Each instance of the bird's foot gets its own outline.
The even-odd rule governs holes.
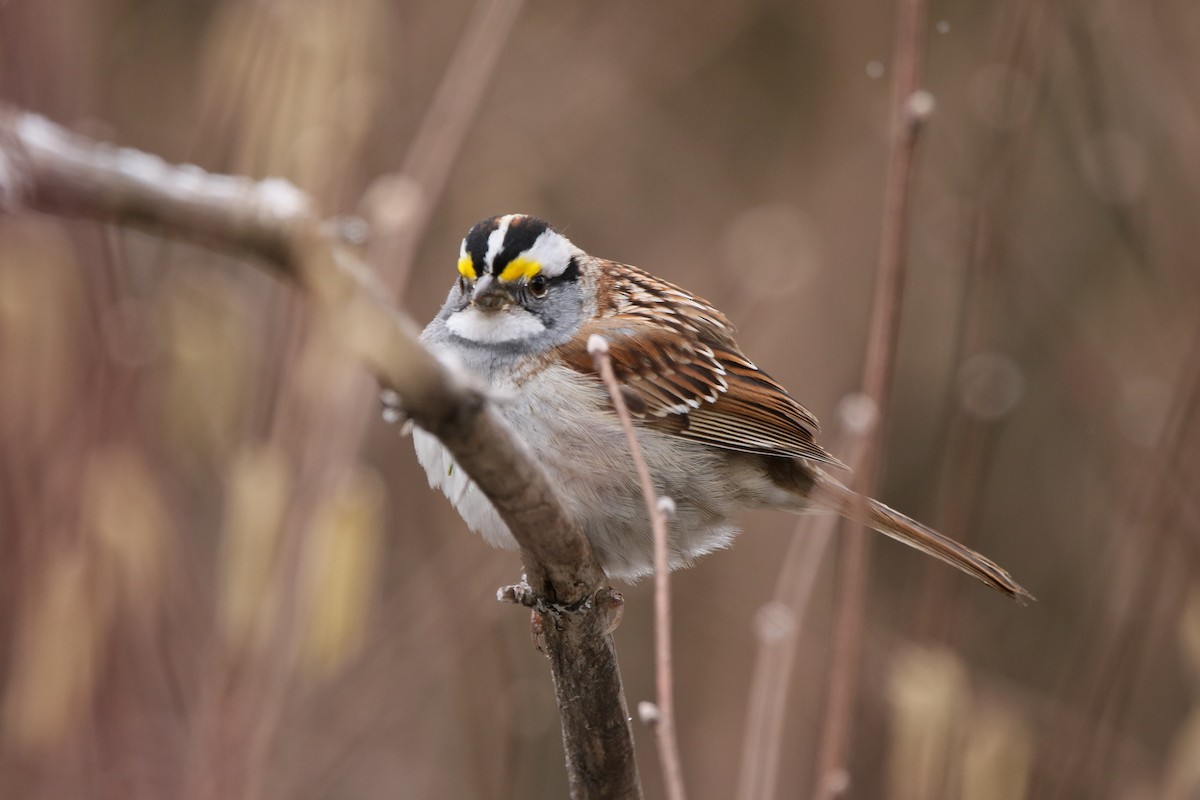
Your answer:
[[[620,623],[624,610],[624,596],[610,587],[603,588],[572,603],[562,603],[551,600],[535,591],[523,576],[519,583],[500,588],[497,592],[497,600],[522,605],[531,609],[533,613],[532,623],[535,642],[544,641],[542,629],[546,617],[554,620],[557,628],[563,616],[582,613],[596,606],[605,619],[605,634],[612,633]]]

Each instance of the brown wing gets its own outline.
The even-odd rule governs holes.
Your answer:
[[[769,376],[744,356],[732,338],[732,326],[721,313],[703,300],[632,267],[601,262],[619,279],[609,294],[599,298],[601,315],[562,348],[564,361],[581,373],[592,374],[596,371],[585,346],[589,336],[596,333],[607,339],[616,377],[621,383],[632,412],[643,424],[717,447],[779,457],[797,457],[841,465],[814,442],[818,421]]]

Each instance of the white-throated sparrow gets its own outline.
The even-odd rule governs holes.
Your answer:
[[[849,516],[860,507],[871,527],[957,567],[1010,596],[1024,599],[1030,595],[994,562],[873,500],[861,501],[820,467],[839,463],[816,443],[817,420],[739,350],[726,317],[708,302],[637,268],[589,256],[539,218],[508,214],[484,220],[471,229],[461,245],[457,279],[442,309],[420,336],[429,349],[452,356],[504,396],[497,408],[548,472],[609,576],[629,580],[653,571],[651,529],[625,437],[586,347],[591,334],[607,339],[616,375],[639,428],[639,439],[658,492],[675,502],[669,545],[672,568],[729,544],[736,531],[732,518],[745,509],[770,507],[799,513],[820,506]],[[416,428],[413,444],[430,481],[448,496],[469,526],[494,545],[515,549],[515,541],[491,504],[433,436]]]

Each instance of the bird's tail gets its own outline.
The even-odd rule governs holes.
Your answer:
[[[952,565],[1023,604],[1033,600],[1033,596],[1013,579],[1008,572],[986,557],[877,501],[863,496],[849,489],[827,475],[819,474],[817,493],[824,496],[817,501],[822,505],[827,505],[849,519],[862,524],[901,542]]]

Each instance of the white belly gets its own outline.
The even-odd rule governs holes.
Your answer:
[[[508,549],[516,549],[517,545],[508,528],[485,495],[457,464],[437,438],[418,427],[414,427],[412,433],[413,442],[418,461],[425,470],[431,486],[440,489],[449,499],[470,529],[481,535],[493,546]]]
[[[653,571],[652,540],[642,495],[620,423],[607,407],[607,400],[598,384],[565,367],[549,367],[496,407],[547,471],[552,482],[560,488],[569,513],[578,520],[608,576],[630,581]],[[787,501],[758,467],[756,457],[721,450],[640,427],[639,440],[659,492],[671,497],[677,506],[669,543],[673,568],[685,565],[697,556],[728,545],[737,531],[730,517],[742,508],[779,505]],[[513,549],[517,546],[508,529],[485,496],[456,463],[436,438],[416,427],[412,433],[418,459],[425,469],[431,485],[444,491],[469,527],[495,546]]]

